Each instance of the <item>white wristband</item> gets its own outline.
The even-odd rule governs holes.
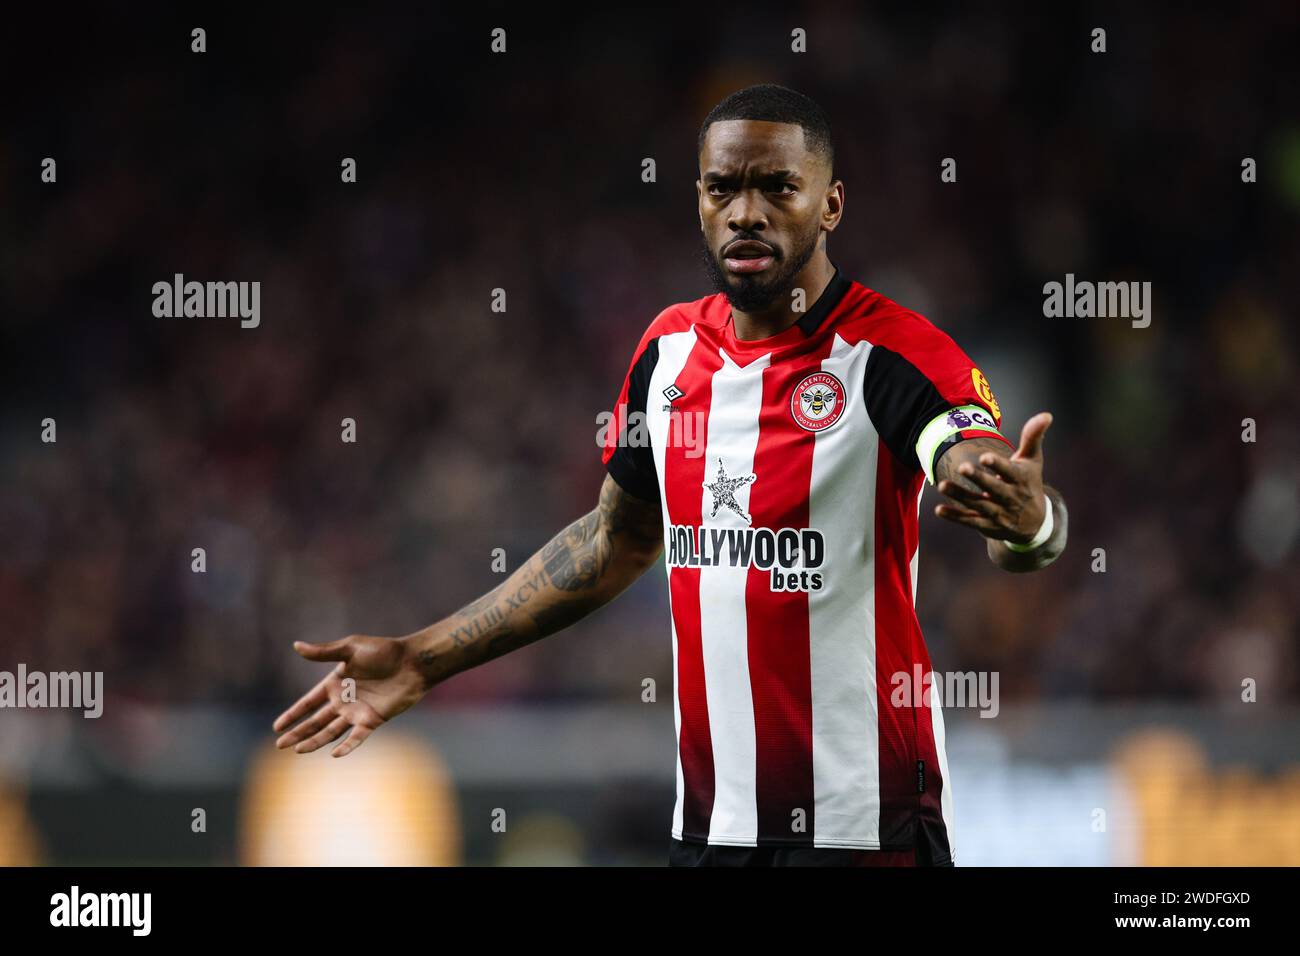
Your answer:
[[[1045,495],[1046,506],[1045,511],[1045,516],[1041,525],[1034,537],[1027,544],[1017,544],[1004,540],[1005,547],[1015,552],[1027,552],[1035,550],[1048,540],[1053,531],[1054,525],[1053,508],[1050,496]]]

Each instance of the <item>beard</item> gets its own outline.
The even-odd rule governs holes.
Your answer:
[[[780,299],[788,295],[794,287],[795,278],[809,262],[816,250],[820,230],[815,223],[812,231],[788,256],[773,246],[773,267],[761,275],[733,274],[726,271],[720,257],[709,245],[706,237],[701,248],[705,269],[715,290],[725,295],[733,309],[746,313],[765,311]],[[741,234],[728,241],[741,238],[765,241],[758,235]]]

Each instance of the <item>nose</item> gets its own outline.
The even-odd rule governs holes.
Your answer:
[[[748,190],[741,190],[728,206],[728,226],[732,231],[744,233],[749,232],[761,233],[766,227],[767,221],[761,198]]]

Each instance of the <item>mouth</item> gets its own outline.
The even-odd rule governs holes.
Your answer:
[[[769,268],[775,261],[774,250],[765,243],[754,240],[738,240],[727,246],[724,255],[723,262],[730,272],[740,274],[752,274],[761,272]]]

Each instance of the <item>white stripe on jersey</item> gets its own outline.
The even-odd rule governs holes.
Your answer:
[[[746,590],[749,577],[748,567],[713,566],[700,568],[701,641],[714,765],[715,793],[709,832],[711,841],[753,844],[758,833],[756,738],[753,693],[750,681]],[[764,355],[741,368],[721,349],[722,365],[712,378],[712,398],[709,409],[704,472],[707,482],[716,479],[720,460],[729,476],[736,478],[753,473],[763,395],[763,374],[771,357]],[[745,519],[724,506],[712,517],[713,494],[701,487],[703,521],[711,528],[747,528]],[[734,494],[740,509],[748,514],[752,483],[736,487]]]
[[[813,451],[809,525],[827,531],[824,566],[841,577],[838,586],[809,594],[813,766],[815,802],[813,843],[816,847],[879,846],[880,797],[874,605],[875,597],[874,495],[879,438],[862,401],[849,401],[838,425],[817,434]],[[871,344],[862,342],[850,348],[837,334],[830,354],[820,368],[837,376],[850,396],[860,395]],[[859,538],[842,532],[847,529],[863,529]]]

